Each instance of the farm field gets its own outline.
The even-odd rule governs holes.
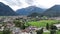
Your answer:
[[[27,22],[32,26],[41,27],[45,27],[48,22],[49,25],[60,22],[57,20],[41,20],[39,21],[35,21]]]

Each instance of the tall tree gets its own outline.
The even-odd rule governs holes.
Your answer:
[[[47,31],[49,28],[49,24],[47,22],[46,27]]]

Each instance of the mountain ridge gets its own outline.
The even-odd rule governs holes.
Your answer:
[[[18,14],[12,10],[9,6],[4,4],[5,3],[0,2],[0,16],[17,16]]]
[[[54,5],[54,6],[46,10],[43,14],[45,16],[56,17],[60,16],[60,5]]]
[[[30,7],[19,9],[17,11],[15,11],[21,15],[28,15],[35,12],[39,13],[43,13],[44,11],[44,9],[34,6],[28,6]]]

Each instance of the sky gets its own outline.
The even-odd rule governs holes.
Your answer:
[[[2,2],[7,5],[11,7],[12,9],[16,11],[18,9],[25,8],[31,6],[35,6],[43,8],[49,8],[57,4],[58,5],[60,5],[60,0],[0,0],[0,2]]]

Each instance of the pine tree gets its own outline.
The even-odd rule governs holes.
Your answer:
[[[49,28],[49,24],[47,22],[46,27],[47,31]]]

